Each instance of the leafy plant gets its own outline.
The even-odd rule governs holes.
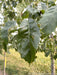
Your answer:
[[[34,4],[36,3],[30,3],[32,4],[27,7],[25,12],[23,11],[22,13],[24,16],[24,13],[26,13],[25,16],[27,13],[28,15],[26,18],[28,19],[24,19],[21,23],[19,27],[20,28],[15,29],[17,30],[14,29],[13,31],[11,30],[10,29],[11,33],[17,31],[18,32],[14,37],[13,35],[13,39],[16,41],[14,41],[16,45],[14,46],[16,49],[17,50],[21,53],[22,58],[23,58],[30,63],[34,60],[36,52],[37,52],[38,45],[40,40],[39,37],[40,39],[40,30],[44,35],[48,35],[52,33],[52,31],[54,31],[57,25],[56,23],[57,23],[57,20],[56,22],[57,17],[56,18],[57,10],[56,12],[57,8],[56,6],[54,6],[50,8],[48,8],[48,11],[47,9],[45,13],[42,17],[41,14],[42,16],[42,11],[45,11],[44,8],[46,6],[45,2],[43,6],[41,2],[40,5],[41,3],[41,7],[42,9],[41,10],[37,9],[39,8],[38,5]],[[9,23],[7,21],[7,25],[4,26],[4,27],[2,31],[3,35],[2,33],[2,37],[4,41],[4,42],[5,50],[8,43],[8,31],[10,27],[11,29],[11,23],[13,22],[9,22]],[[37,25],[37,24],[41,24],[39,29]],[[35,19],[34,20],[33,15],[35,18],[35,15],[37,15]],[[16,25],[16,23],[12,23],[15,25]],[[53,23],[51,23],[52,20]],[[38,12],[38,16],[37,14]],[[8,25],[9,24],[9,27]]]
[[[13,41],[13,44],[14,44],[14,42],[17,43],[17,51],[19,51],[21,55],[21,57],[24,58],[26,61],[28,61],[30,64],[32,61],[34,61],[35,58],[35,55],[37,51],[37,48],[38,48],[38,44],[40,40],[39,39],[40,39],[40,32],[39,32],[39,28],[37,26],[36,22],[32,18],[29,18],[29,19],[25,19],[21,22],[21,24],[20,24],[20,29],[18,30],[18,34],[16,36],[14,36],[15,37]],[[16,42],[15,41],[16,41]]]

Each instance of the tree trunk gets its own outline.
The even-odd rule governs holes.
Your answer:
[[[55,67],[53,55],[51,52],[51,75],[55,75]]]
[[[6,53],[4,51],[4,75],[5,75],[5,61]]]

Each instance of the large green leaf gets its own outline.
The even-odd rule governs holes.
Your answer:
[[[15,21],[8,21],[5,25],[3,29],[1,31],[1,35],[3,40],[8,43],[8,30],[13,27],[15,27],[16,23]]]
[[[36,3],[37,2],[33,2],[25,8],[22,13],[22,18],[28,18],[29,16],[33,18],[34,19],[35,19],[38,18],[36,19],[40,18],[40,16],[42,13],[43,15],[46,9],[47,9],[47,5],[46,4],[42,2]],[[30,14],[31,14],[31,15],[30,16]]]
[[[7,30],[3,28],[1,31],[1,35],[2,39],[6,42],[4,43],[8,43],[8,30]]]
[[[42,10],[46,11],[45,10],[47,9],[47,5],[46,4],[42,2],[36,3],[32,2],[31,4],[27,6],[28,7],[24,9],[23,13],[27,11],[33,15],[36,13],[41,11]],[[36,4],[37,4],[37,5],[36,6]]]
[[[48,5],[49,7],[54,6],[55,6],[55,1],[51,0],[49,2],[48,0]]]
[[[20,28],[18,32],[17,38],[13,40],[13,41],[17,42],[17,48],[20,53],[22,58],[23,58],[30,63],[33,62],[36,56],[35,55],[37,51],[38,46],[40,39],[40,34],[39,29],[36,23],[33,19],[29,18],[30,19],[24,19],[20,25]]]
[[[41,25],[41,27],[40,27],[42,30],[44,34],[44,35],[48,35],[52,33],[50,32],[53,32],[57,26],[57,6],[55,6],[48,8],[48,9],[42,17],[39,22]]]
[[[16,22],[14,21],[10,21],[6,22],[4,29],[5,28],[6,30],[10,30],[9,29],[16,26]]]
[[[3,45],[6,52],[7,50],[8,38],[8,30],[16,25],[16,22],[14,21],[8,21],[5,25],[1,31],[1,36],[3,40]]]
[[[28,11],[33,15],[38,12],[39,12],[39,11],[36,6],[36,8],[33,7],[33,3],[31,6],[30,4],[27,8]]]

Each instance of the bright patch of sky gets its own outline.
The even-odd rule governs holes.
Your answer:
[[[17,9],[13,7],[14,11],[17,12]]]
[[[18,31],[15,32],[10,34],[14,36],[18,34]]]
[[[57,1],[54,3],[57,4]]]
[[[54,32],[51,33],[55,36],[57,34]],[[57,28],[55,30],[57,33]]]
[[[3,23],[4,19],[3,17],[0,13],[0,24],[3,24],[4,22]]]
[[[57,27],[56,30],[57,32]]]
[[[2,2],[1,0],[0,3]]]
[[[13,44],[8,43],[8,46],[11,46]]]

